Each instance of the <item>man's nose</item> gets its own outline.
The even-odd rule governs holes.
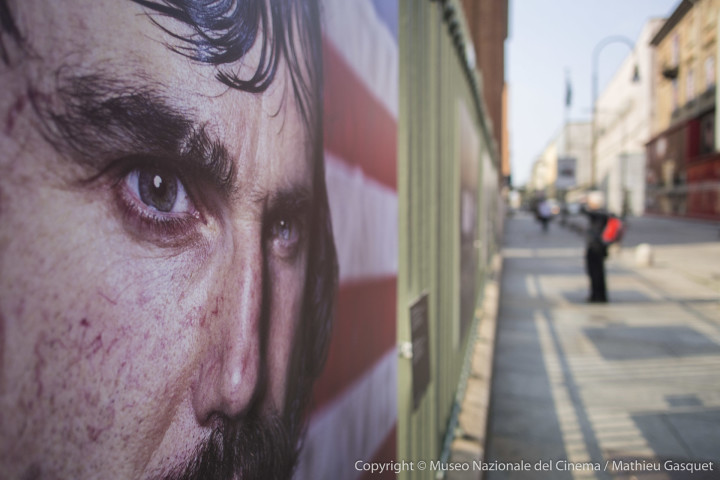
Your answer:
[[[241,247],[236,248],[228,263],[221,267],[217,296],[208,298],[205,326],[209,342],[206,346],[200,362],[199,380],[194,395],[194,409],[199,422],[204,424],[214,415],[218,414],[231,418],[241,415],[251,408],[263,388],[262,339],[262,317],[265,274],[263,265],[261,244],[252,247],[247,241]]]

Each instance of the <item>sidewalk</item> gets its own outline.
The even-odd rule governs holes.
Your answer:
[[[606,263],[610,304],[587,304],[588,283],[583,266],[583,237],[554,223],[545,235],[532,217],[519,215],[508,220],[505,233],[504,257],[489,419],[487,462],[529,462],[534,468],[529,472],[489,472],[485,479],[632,479],[693,479],[720,478],[720,257],[719,226],[704,223],[650,218],[631,219],[622,249],[614,251]],[[654,245],[655,263],[649,267],[635,266],[634,245],[647,242]],[[667,468],[689,468],[689,462],[714,462],[712,473],[667,471]],[[534,467],[540,460],[553,469],[539,472]]]

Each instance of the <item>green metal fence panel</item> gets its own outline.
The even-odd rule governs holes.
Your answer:
[[[398,146],[399,246],[398,307],[398,340],[401,344],[398,374],[398,461],[437,461],[442,455],[453,413],[457,409],[456,395],[473,325],[462,325],[460,302],[461,290],[461,145],[468,140],[461,133],[461,123],[465,122],[478,143],[473,155],[475,179],[468,183],[478,186],[473,206],[477,231],[472,248],[477,248],[472,296],[481,290],[487,263],[495,246],[493,231],[496,188],[488,186],[496,174],[497,159],[487,129],[477,82],[458,53],[457,40],[449,31],[447,19],[448,8],[452,8],[459,29],[464,28],[460,4],[454,1],[401,0],[399,16],[400,82]],[[414,401],[413,390],[413,334],[410,310],[415,301],[427,294],[427,316],[430,378],[428,387],[419,402]],[[400,473],[399,478],[418,479],[436,478],[437,471],[415,469]]]

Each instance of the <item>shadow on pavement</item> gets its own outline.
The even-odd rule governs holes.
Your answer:
[[[715,300],[692,288],[679,289],[655,276],[650,282],[631,267],[613,264],[608,271],[611,281],[610,304],[586,304],[587,284],[583,259],[583,237],[553,224],[546,234],[532,219],[519,216],[508,221],[505,232],[503,272],[497,328],[486,460],[503,462],[572,461],[605,463],[609,461],[683,462],[718,461],[720,440],[720,407],[717,400],[720,386],[716,386],[720,361],[720,336],[717,319],[710,318]],[[720,478],[720,464],[711,472],[660,471],[656,472],[605,470],[578,475],[570,471],[487,473],[483,479],[562,479],[576,478],[660,480]],[[701,232],[690,239],[680,228],[655,240],[688,245],[718,236],[715,227],[701,225]],[[668,225],[663,218],[636,224],[637,234],[629,240],[640,243]]]
[[[607,360],[615,361],[688,356],[720,355],[720,346],[693,328],[684,326],[641,326],[612,325],[605,327],[593,327],[583,329],[584,333],[593,343],[598,352]]]

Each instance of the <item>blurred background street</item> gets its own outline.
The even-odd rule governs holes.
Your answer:
[[[612,249],[606,264],[610,304],[587,304],[588,282],[583,266],[584,238],[580,233],[560,226],[556,219],[545,234],[533,216],[520,212],[507,220],[504,239],[503,266],[486,459],[506,462],[566,459],[571,462],[604,462],[608,460],[689,461],[718,461],[720,444],[720,253],[719,223],[648,217],[628,219],[628,229],[621,247]],[[485,478],[653,478],[720,478],[716,462],[714,474],[682,474],[629,472],[547,472],[490,474]],[[650,243],[655,258],[651,265],[637,265],[637,245]],[[584,223],[584,219],[574,217],[573,222]]]

